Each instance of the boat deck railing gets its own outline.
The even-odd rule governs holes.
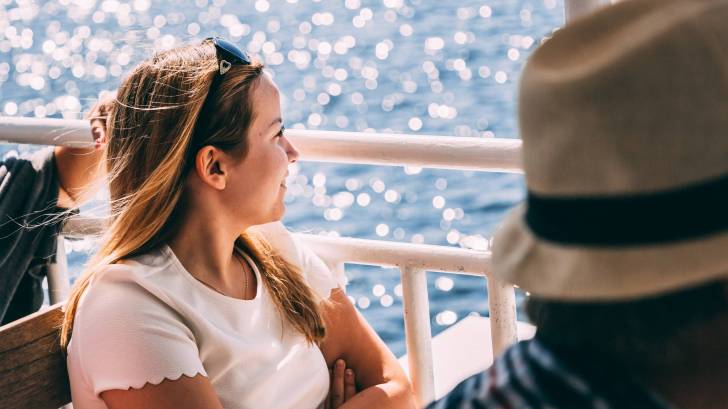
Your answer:
[[[419,403],[424,404],[433,400],[435,392],[427,280],[426,271],[482,276],[486,278],[493,354],[497,355],[517,340],[515,291],[513,287],[490,276],[490,252],[443,246],[303,234],[299,237],[325,260],[331,268],[342,269],[346,263],[399,268],[402,283],[406,345],[410,377]],[[395,166],[415,166],[425,168],[495,172],[521,172],[521,143],[520,139],[459,137],[303,130],[288,130],[287,134],[302,154],[299,160],[341,163]],[[0,117],[0,141],[49,145],[86,146],[91,144],[89,127],[86,121],[77,120]],[[55,303],[65,300],[69,291],[69,281],[65,256],[64,240],[59,240],[57,263],[51,270],[48,279],[50,302]],[[608,4],[611,0],[564,0],[567,21],[601,5]],[[84,235],[100,230],[101,225],[85,219],[72,219],[63,234]]]
[[[435,392],[431,340],[430,315],[426,271],[482,276],[487,278],[488,301],[491,324],[492,349],[496,355],[517,340],[515,295],[513,287],[499,282],[490,277],[490,252],[455,247],[305,234],[298,234],[302,241],[313,249],[331,268],[342,269],[346,263],[398,268],[401,276],[407,356],[410,374],[419,402],[430,402]],[[477,138],[299,130],[288,130],[287,134],[300,151],[302,161],[320,161],[355,164],[382,165],[480,171],[520,172],[520,151],[521,141],[517,139]],[[50,145],[82,146],[90,144],[90,130],[86,121],[74,120],[0,117],[0,140],[12,143],[28,143]],[[64,240],[58,241],[57,263],[52,267],[48,277],[49,297],[52,304],[66,299],[69,287]],[[69,220],[63,233],[70,236],[85,236],[98,233],[101,228],[101,221],[79,217]]]

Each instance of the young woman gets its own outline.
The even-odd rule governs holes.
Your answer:
[[[409,408],[414,406],[410,384],[395,358],[346,298],[338,278],[311,251],[301,246],[279,223],[261,229],[253,227],[282,219],[287,168],[299,155],[285,136],[282,123],[278,90],[261,65],[231,43],[217,38],[160,53],[136,67],[121,85],[108,122],[107,161],[112,217],[100,248],[77,283],[67,305],[61,343],[66,350],[75,409],[118,408],[267,408]]]

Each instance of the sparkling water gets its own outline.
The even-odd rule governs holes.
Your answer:
[[[529,53],[564,20],[561,0],[432,1],[428,0],[289,0],[285,1],[177,0],[54,0],[48,1],[0,0],[0,115],[69,118],[80,118],[102,93],[114,90],[131,67],[155,51],[221,34],[264,61],[281,90],[284,119],[287,128],[456,135],[481,138],[517,137],[515,106],[518,76]],[[524,183],[520,175],[419,169],[414,167],[384,167],[303,163],[293,166],[288,183],[286,224],[294,231],[481,249],[487,249],[493,229],[511,206],[524,198]],[[397,356],[404,352],[401,287],[398,270],[348,265],[348,294]],[[429,274],[432,327],[435,334],[470,313],[487,315],[487,297],[484,278]],[[91,241],[68,242],[70,274],[77,275],[94,245]],[[1,155],[32,149],[26,146],[0,145]]]

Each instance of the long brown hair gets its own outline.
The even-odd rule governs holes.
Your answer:
[[[184,183],[195,148],[211,145],[235,154],[242,159],[247,152],[247,133],[254,116],[252,96],[264,67],[256,60],[250,65],[235,65],[223,76],[219,75],[215,47],[207,40],[201,44],[185,46],[161,52],[137,66],[120,86],[108,120],[106,158],[111,208],[111,217],[99,249],[75,284],[68,300],[61,330],[61,347],[65,350],[70,340],[79,300],[93,278],[102,268],[126,258],[152,250],[170,239],[175,233],[175,223],[185,210]],[[248,253],[259,266],[264,284],[271,294],[282,317],[311,343],[319,343],[326,333],[316,297],[296,266],[286,261],[261,236],[243,233],[236,242],[236,247]]]

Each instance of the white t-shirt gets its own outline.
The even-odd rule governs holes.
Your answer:
[[[282,321],[253,261],[245,256],[257,277],[257,296],[251,300],[241,300],[225,296],[207,287],[187,272],[169,247],[165,245],[158,250],[129,260],[123,264],[112,265],[99,272],[83,295],[78,307],[67,359],[74,409],[107,409],[99,393],[113,389],[141,388],[147,383],[158,384],[165,379],[175,380],[184,375],[191,377],[200,374],[208,377],[225,409],[318,408],[330,388],[328,369],[319,347],[307,344],[304,337]],[[290,260],[298,260],[309,284],[319,297],[328,298],[332,289],[345,286],[345,277],[334,275],[316,255],[297,241],[279,224],[269,241]]]

